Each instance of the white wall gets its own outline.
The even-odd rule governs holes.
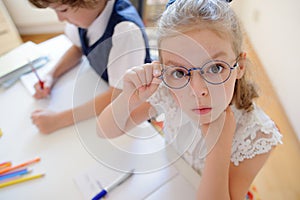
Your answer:
[[[240,16],[248,35],[257,53],[269,76],[288,117],[300,140],[300,125],[299,121],[300,117],[300,50],[300,0],[287,0],[283,1],[273,0],[234,0],[238,15]]]
[[[49,33],[54,33],[63,32],[64,23],[59,22],[54,11],[50,9],[39,9],[30,4],[27,0],[3,0],[4,3],[17,27],[20,34],[26,34]]]

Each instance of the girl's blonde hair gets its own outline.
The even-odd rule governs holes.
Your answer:
[[[243,46],[243,35],[240,23],[234,11],[231,9],[229,4],[224,0],[176,0],[175,2],[168,6],[162,15],[158,23],[158,47],[160,47],[163,39],[187,32],[194,30],[208,29],[216,33],[219,37],[224,38],[231,42],[232,48],[237,57],[241,54]],[[244,109],[250,112],[253,108],[253,99],[259,96],[255,87],[247,78],[247,73],[245,72],[244,76],[236,81],[235,85],[235,89],[232,101],[238,109]]]
[[[96,7],[101,0],[29,0],[29,2],[33,4],[35,6],[39,8],[45,8],[49,7],[50,4],[54,3],[68,5],[71,7],[76,8],[91,8],[91,9]]]

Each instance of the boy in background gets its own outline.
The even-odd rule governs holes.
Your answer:
[[[83,55],[86,56],[91,66],[101,78],[108,82],[109,89],[88,102],[75,108],[59,112],[55,112],[47,110],[36,110],[31,114],[32,121],[42,133],[50,133],[64,127],[74,124],[73,112],[81,113],[75,121],[81,121],[100,114],[103,109],[121,92],[122,86],[120,83],[123,75],[128,68],[152,61],[151,60],[148,47],[148,43],[143,23],[134,6],[127,0],[88,0],[84,1],[80,0],[28,0],[34,5],[39,8],[52,8],[56,13],[59,20],[68,22],[65,29],[65,33],[73,44],[61,58],[53,69],[48,74],[45,78],[44,89],[37,83],[34,85],[36,92],[34,96],[37,100],[49,96],[52,88],[57,80],[65,73],[76,66],[80,62]]]

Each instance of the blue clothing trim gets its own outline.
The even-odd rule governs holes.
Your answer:
[[[104,33],[93,45],[89,46],[86,38],[86,34],[87,30],[80,28],[78,28],[81,44],[84,55],[86,55],[92,67],[102,78],[108,82],[107,66],[109,57],[110,51],[112,47],[112,36],[114,32],[115,26],[120,23],[126,21],[133,22],[141,29],[145,43],[146,49],[146,55],[143,63],[147,63],[151,62],[148,40],[147,36],[144,29],[145,28],[141,19],[134,6],[127,0],[116,0],[108,24]]]

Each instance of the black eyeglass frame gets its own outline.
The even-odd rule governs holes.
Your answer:
[[[231,71],[235,69],[239,66],[238,61],[239,63],[239,55],[238,57],[235,61],[235,62],[232,67],[226,62],[222,60],[211,60],[203,64],[202,67],[195,67],[188,69],[187,68],[183,66],[179,66],[179,67],[185,69],[188,73],[184,75],[189,77],[187,81],[183,86],[179,87],[177,87],[169,86],[164,79],[163,76],[166,71],[166,69],[162,69],[161,71],[161,75],[157,78],[159,78],[163,81],[166,86],[172,89],[181,89],[187,86],[191,79],[192,73],[191,75],[191,71],[198,71],[199,69],[201,77],[208,83],[214,85],[219,85],[224,83],[229,79],[231,75]],[[221,82],[219,83],[214,83],[207,80],[205,78],[203,75],[205,73],[202,68],[211,62],[219,62],[223,63],[229,67],[230,71],[230,72],[227,78]],[[171,67],[170,65],[169,67]]]

